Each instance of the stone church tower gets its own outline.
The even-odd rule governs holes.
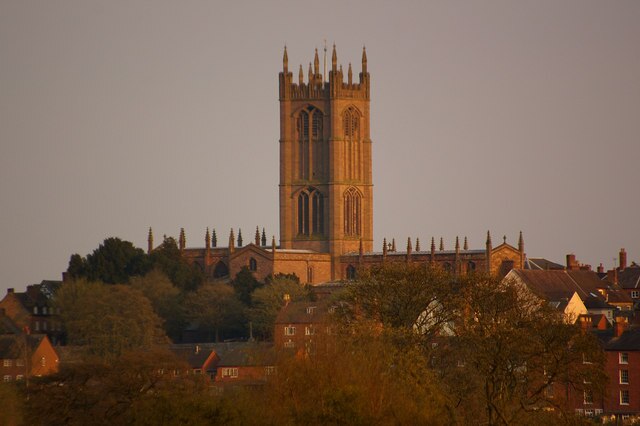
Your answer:
[[[366,52],[363,48],[361,72],[356,83],[350,63],[345,80],[341,64],[338,68],[336,49],[334,44],[328,79],[321,74],[317,49],[313,65],[309,64],[306,83],[302,66],[300,66],[297,81],[293,81],[293,73],[289,71],[286,47],[283,58],[283,70],[279,75],[280,129],[280,183],[279,187],[281,248],[286,249],[299,249],[331,254],[333,268],[332,276],[338,279],[341,275],[338,258],[344,253],[369,252],[373,250],[373,196],[370,127],[370,78],[367,69]]]

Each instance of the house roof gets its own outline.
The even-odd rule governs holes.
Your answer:
[[[30,350],[33,351],[38,347],[46,336],[45,334],[31,335],[20,335],[10,334],[8,335],[0,335],[0,359],[15,359],[23,356],[22,349],[24,346],[25,338]]]
[[[618,283],[621,288],[626,289],[636,289],[640,288],[640,266],[633,264],[633,265],[622,270],[618,272]]]
[[[592,271],[539,270],[520,270],[513,271],[535,294],[547,300],[554,301],[569,300],[575,291],[588,309],[610,307],[598,289],[603,289],[612,303],[632,303],[631,298],[618,288],[600,280],[597,274]]]
[[[331,298],[320,298],[315,301],[294,301],[283,307],[278,314],[275,321],[276,324],[297,324],[316,323],[323,322],[329,314],[329,309],[333,303],[332,302]]]
[[[237,342],[239,343],[218,354],[220,358],[218,365],[219,367],[240,366],[265,366],[274,365],[276,358],[274,348],[271,343],[243,342]]]
[[[0,313],[0,335],[7,334],[20,334],[22,331],[18,325],[10,318],[5,315],[4,313]]]
[[[177,344],[169,346],[169,350],[181,359],[187,362],[190,367],[195,369],[199,368],[203,368],[206,362],[214,351],[213,345],[209,344]]]
[[[556,263],[544,258],[527,258],[525,261],[524,269],[533,270],[563,270],[565,269],[563,265]]]
[[[616,351],[640,351],[640,329],[636,328],[630,328],[623,333],[620,337],[613,337],[607,341],[605,346],[605,350]]]

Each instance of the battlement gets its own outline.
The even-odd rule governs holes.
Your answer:
[[[298,82],[293,82],[293,73],[288,70],[288,58],[286,46],[283,57],[283,71],[279,73],[279,94],[280,100],[308,100],[312,99],[323,100],[336,98],[369,99],[370,93],[370,78],[367,69],[367,60],[365,47],[363,48],[362,63],[362,70],[359,74],[359,81],[354,83],[351,62],[348,66],[346,82],[341,64],[338,68],[336,48],[334,44],[332,54],[331,69],[328,73],[327,81],[320,71],[318,53],[316,48],[313,64],[309,63],[306,83],[305,80],[302,65],[299,65]]]

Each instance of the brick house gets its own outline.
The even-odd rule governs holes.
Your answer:
[[[43,280],[40,284],[29,285],[25,292],[17,292],[12,288],[7,289],[7,293],[4,298],[0,301],[0,308],[4,310],[6,315],[10,318],[22,329],[28,328],[29,331],[35,333],[42,333],[47,335],[51,343],[55,345],[64,343],[64,332],[62,326],[62,322],[59,315],[59,308],[54,307],[52,301],[52,297],[55,291],[62,282],[58,281]]]
[[[219,343],[218,353],[219,359],[216,366],[216,372],[214,378],[215,386],[221,388],[239,386],[254,386],[264,384],[268,378],[276,372],[276,354],[273,345],[269,343],[245,342],[237,342],[224,349]]]
[[[314,346],[321,337],[331,333],[331,315],[335,309],[335,305],[329,297],[321,297],[314,301],[298,301],[287,303],[278,314],[275,321],[274,334],[274,343],[277,349],[294,351],[297,353],[307,353],[313,351]]]
[[[29,377],[39,377],[57,372],[59,367],[59,359],[57,354],[46,335],[42,334],[37,335],[19,334],[4,334],[0,336],[0,374],[4,382],[8,382],[16,380],[23,380]]]

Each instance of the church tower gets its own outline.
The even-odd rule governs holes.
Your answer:
[[[338,67],[336,50],[334,45],[328,78],[321,74],[317,49],[313,63],[309,65],[306,82],[300,65],[297,82],[293,82],[293,73],[289,71],[286,46],[283,58],[283,70],[279,75],[280,129],[280,225],[281,247],[285,249],[305,249],[332,254],[332,279],[340,278],[338,258],[341,254],[359,251],[361,242],[365,253],[373,250],[373,204],[372,165],[369,115],[370,99],[370,78],[367,69],[367,52],[363,49],[361,70],[358,81],[354,82],[350,63],[345,81],[342,66]]]

